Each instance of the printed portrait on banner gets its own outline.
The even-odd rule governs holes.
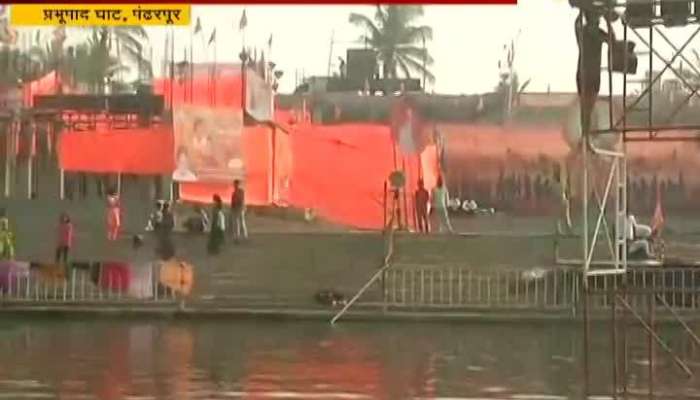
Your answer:
[[[173,180],[181,182],[230,182],[236,179],[245,179],[245,166],[242,149],[242,134],[243,120],[240,110],[220,109],[199,106],[183,105],[175,110],[174,126],[175,162],[176,168],[173,174]]]

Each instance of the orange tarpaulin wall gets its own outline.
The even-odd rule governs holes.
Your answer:
[[[59,163],[64,170],[71,171],[82,171],[102,173],[163,174],[171,174],[174,168],[173,147],[173,136],[170,128],[162,127],[153,127],[145,129],[128,129],[110,130],[106,128],[95,131],[65,132],[61,134],[58,145]]]
[[[384,184],[391,172],[395,170],[395,161],[390,129],[387,125],[371,124],[345,124],[333,126],[307,125],[298,128],[292,135],[292,153],[294,157],[294,165],[291,183],[291,199],[294,206],[314,209],[319,215],[331,221],[361,228],[370,229],[382,228],[384,221]],[[404,157],[396,153],[396,165],[400,168],[405,167],[407,175],[407,193],[405,205],[409,211],[408,218],[409,225],[413,226],[412,196],[417,180],[421,173],[419,156],[408,156]]]
[[[286,127],[290,133],[265,125],[244,127],[242,138],[243,156],[246,168],[246,180],[245,185],[248,203],[252,205],[290,205],[301,208],[312,208],[320,216],[330,221],[360,228],[371,229],[383,228],[384,219],[384,184],[390,173],[396,169],[405,169],[407,176],[407,194],[400,199],[405,221],[413,226],[413,194],[418,178],[424,174],[428,190],[433,186],[437,175],[434,145],[430,146],[420,155],[402,156],[394,147],[389,126],[378,124],[346,124],[326,126],[304,123]],[[170,174],[174,169],[172,133],[162,135],[158,133],[139,130],[115,130],[94,132],[70,132],[63,135],[59,144],[60,162],[64,169],[92,172],[123,172],[143,174]],[[168,103],[170,94],[174,92],[174,106],[185,102],[207,106],[240,108],[241,90],[240,72],[234,68],[221,70],[217,79],[216,102],[209,100],[212,93],[208,69],[198,68],[192,87],[187,81],[170,88],[169,79],[157,80],[154,84],[155,93],[164,94]],[[227,203],[232,190],[232,182],[215,183],[181,183],[180,196],[183,200],[211,203],[213,194],[219,194]],[[284,125],[290,122],[290,115],[278,113],[279,122]],[[193,101],[190,95],[191,86],[194,92]]]

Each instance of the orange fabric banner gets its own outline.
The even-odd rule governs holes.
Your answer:
[[[420,173],[419,156],[402,156],[394,151],[390,126],[377,124],[343,124],[334,126],[308,125],[300,127],[292,136],[292,152],[294,156],[294,162],[291,189],[292,204],[301,208],[312,208],[321,216],[331,221],[364,229],[382,229],[384,221],[384,183],[394,169],[403,169],[406,173],[406,196],[401,198],[401,209],[409,212],[401,218],[407,218],[408,225],[413,225],[412,210],[413,205],[412,198]]]
[[[170,127],[153,127],[140,129],[111,129],[104,128],[93,131],[61,133],[58,144],[59,162],[62,169],[69,171],[78,171],[100,173],[127,173],[147,175],[152,174],[171,174],[174,169],[173,148],[173,135]]]

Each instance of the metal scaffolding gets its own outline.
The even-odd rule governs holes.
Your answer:
[[[684,53],[700,32],[700,2],[693,3],[695,10],[691,10],[691,0],[629,0],[624,4],[601,5],[593,2],[588,3],[590,7],[597,7],[608,27],[607,86],[608,128],[586,130],[581,109],[582,125],[582,256],[583,286],[582,307],[584,351],[584,375],[586,392],[589,386],[591,297],[602,296],[611,306],[611,326],[613,385],[613,398],[626,395],[628,391],[628,329],[632,322],[644,329],[648,336],[649,378],[648,390],[650,396],[654,396],[654,351],[657,346],[667,353],[685,374],[692,376],[693,372],[657,334],[655,324],[656,308],[660,306],[680,324],[699,346],[700,340],[666,301],[665,285],[652,285],[652,289],[638,290],[628,274],[628,186],[627,141],[698,141],[700,137],[695,132],[700,131],[700,125],[677,123],[678,115],[695,96],[700,97],[700,83],[692,82],[675,64],[681,62],[688,66],[694,75],[700,77],[700,67],[690,62]],[[662,116],[654,103],[655,88],[666,73],[673,73],[688,94]],[[694,25],[691,33],[677,46],[665,31],[670,27]],[[641,58],[648,58],[648,71],[644,80],[635,80],[628,67],[634,61],[630,57],[639,57],[639,66],[643,65]],[[614,38],[612,13],[617,13],[622,7],[625,11],[621,19],[623,36],[621,41]],[[622,64],[612,44],[627,48],[629,38],[645,51],[635,48],[633,53],[624,53]],[[615,62],[622,78],[621,96],[616,105],[613,75]],[[595,146],[600,135],[614,135],[616,146],[612,149]],[[665,56],[657,49],[659,42],[673,51],[671,57]],[[629,297],[645,296],[643,311]],[[635,95],[629,88],[636,83],[643,83],[641,92]],[[589,226],[590,207],[594,208],[594,225],[592,231]],[[608,245],[597,247],[599,238],[604,235]],[[607,175],[602,188],[598,176],[602,171]],[[582,69],[586,55],[580,54]],[[615,109],[620,103],[622,107],[618,116]],[[583,34],[579,32],[579,44],[583,43]],[[663,268],[663,261],[658,261],[658,268]],[[659,62],[660,71],[653,70]]]

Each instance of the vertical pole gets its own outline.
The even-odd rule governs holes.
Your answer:
[[[276,186],[275,177],[275,144],[276,128],[272,125],[268,142],[270,158],[269,159],[270,164],[269,168],[270,172],[270,175],[268,179],[268,204],[274,204],[276,200],[275,191]]]
[[[214,44],[214,56],[213,54],[214,61],[212,78],[213,90],[213,102],[215,106],[216,106],[218,98],[217,91],[217,87],[216,83],[217,77],[217,41],[215,37]]]
[[[385,230],[387,227],[387,211],[388,191],[387,183],[385,180],[383,188],[383,224]]]
[[[584,379],[584,394],[585,398],[590,398],[589,385],[590,381],[589,364],[590,363],[589,356],[590,315],[589,317],[590,308],[589,310],[590,293],[587,274],[584,271],[583,278],[583,320],[584,326],[583,339]]]
[[[649,399],[652,400],[654,399],[654,338],[652,333],[655,329],[655,312],[654,308],[655,294],[655,284],[652,288],[652,293],[647,294],[648,298],[649,316],[649,323],[650,331],[648,334],[648,356],[649,360],[648,365],[648,377],[649,383],[648,387],[649,393]]]
[[[14,116],[8,124],[5,134],[6,150],[5,160],[4,189],[4,194],[7,199],[10,195],[10,186],[11,178],[10,174],[11,166],[11,158],[14,152],[14,144],[13,140],[14,134]]]
[[[36,131],[37,128],[34,119],[29,122],[30,137],[29,140],[28,152],[27,165],[27,198],[32,200],[34,189],[34,159],[35,153]]]
[[[402,169],[406,178],[405,181],[406,181],[403,190],[403,206],[404,210],[403,215],[404,219],[402,224],[406,230],[409,230],[409,213],[407,193],[408,183],[408,175],[406,167],[405,158],[402,157]]]
[[[190,32],[190,80],[189,84],[190,88],[190,103],[193,104],[194,102],[194,75],[195,71],[194,69],[193,46],[193,36],[194,36],[192,32]]]
[[[117,186],[116,191],[117,189],[117,194],[121,196],[122,190],[122,175],[123,174],[119,173],[117,175]]]
[[[65,170],[61,168],[59,171],[59,198],[60,200],[64,200],[65,196]]]
[[[622,103],[622,129],[622,151],[624,156],[621,162],[622,169],[620,172],[623,186],[621,203],[622,207],[621,213],[624,217],[620,228],[623,230],[622,237],[626,239],[627,231],[628,196],[627,189],[627,179],[626,138],[627,102],[626,98],[627,92],[627,61],[628,63],[627,53],[625,53],[625,71],[623,76]],[[622,323],[622,393],[623,399],[627,394],[628,349],[627,332],[627,309],[623,306]],[[628,283],[627,264],[627,241],[623,240],[621,248],[622,266],[625,271],[623,278],[623,298],[628,303],[628,298],[627,287]],[[623,30],[623,42],[627,43],[628,28],[625,23]]]
[[[426,70],[427,59],[426,40],[424,34],[422,34],[422,38],[423,64],[423,80],[422,84],[424,93],[427,93],[426,83],[427,69]]]
[[[617,330],[618,326],[617,319],[617,277],[615,277],[615,284],[612,293],[611,297],[612,301],[612,308],[611,306],[612,314],[612,351],[613,385],[613,390],[612,395],[613,399],[617,399],[618,391],[618,356],[617,345],[618,339]]]
[[[334,41],[334,29],[331,33],[330,43],[329,50],[329,55],[327,69],[327,76],[331,76],[331,66],[333,53]]]
[[[653,57],[654,59],[653,50],[653,37],[654,27],[650,25],[649,30],[649,72],[648,76],[649,98],[649,104],[647,112],[648,114],[648,122],[649,136],[651,137],[652,133],[651,128],[653,124],[653,94],[654,90],[653,83]]]
[[[583,331],[584,393],[587,399],[589,396],[589,302],[588,269],[589,267],[588,260],[588,152],[589,126],[583,122],[589,119],[584,116],[584,113],[590,111],[583,107],[584,101],[588,102],[587,95],[588,91],[584,77],[586,76],[584,58],[586,55],[583,51],[583,38],[582,34],[584,26],[583,15],[582,10],[579,15],[581,26],[580,32],[577,38],[580,50],[579,63],[579,69],[583,82],[579,82],[579,87],[583,89],[579,94],[579,100],[581,111],[582,145],[582,164],[583,170],[582,195],[582,231],[583,269],[582,274],[583,296]]]
[[[175,74],[175,70],[174,53],[175,49],[174,44],[175,39],[174,32],[171,28],[170,33],[170,91],[169,108],[172,116],[174,114],[173,111],[175,91],[174,92]]]

